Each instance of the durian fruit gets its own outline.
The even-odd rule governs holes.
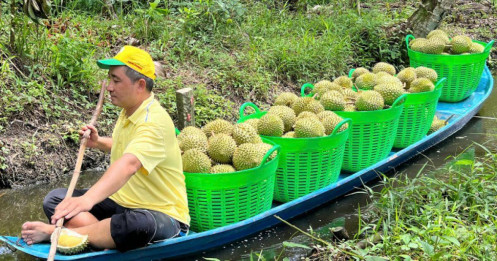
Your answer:
[[[297,116],[296,121],[300,120],[301,119],[311,117],[309,118],[314,118],[318,119],[317,114],[313,113],[314,112],[305,111],[303,112]]]
[[[415,51],[422,52],[426,43],[428,42],[428,39],[422,38],[416,38],[409,43],[409,47],[413,50]]]
[[[423,45],[421,52],[429,54],[441,54],[444,50],[446,45],[444,41],[443,40],[436,37],[431,38],[433,39],[428,39]]]
[[[205,136],[205,133],[199,128],[192,126],[188,126],[183,129],[182,129],[180,133],[177,137],[178,140],[181,140],[183,137],[193,135],[200,135]]]
[[[208,144],[208,140],[206,134],[201,131],[194,134],[184,135],[182,131],[178,137],[178,141],[180,149],[182,152],[186,152],[187,150],[196,148],[205,153],[207,150]]]
[[[428,134],[430,134],[437,131],[445,126],[448,123],[444,120],[439,120],[437,116],[434,116],[432,123],[428,132]]]
[[[444,50],[446,49],[446,45],[448,45],[450,44],[450,40],[448,36],[440,35],[435,35],[430,38],[427,38],[430,40],[442,43],[444,46]]]
[[[401,80],[396,77],[393,76],[388,74],[380,74],[380,76],[377,76],[375,81],[376,85],[383,84],[393,84],[403,87],[403,84]]]
[[[233,155],[233,165],[235,169],[239,171],[256,167],[260,165],[265,154],[261,149],[261,147],[256,144],[250,143],[246,143],[239,146],[235,151]]]
[[[364,90],[372,90],[373,88],[376,84],[376,75],[372,73],[364,73],[356,78],[355,85],[358,88]]]
[[[182,155],[183,171],[193,173],[208,173],[211,167],[211,159],[205,154],[199,150],[197,149],[191,149],[187,151]]]
[[[210,173],[227,173],[234,172],[236,171],[233,166],[232,166],[228,164],[217,164],[219,165],[212,166],[210,169]]]
[[[445,31],[438,29],[434,30],[433,30],[428,33],[427,38],[430,38],[434,36],[440,36],[447,37],[448,39],[448,35]]]
[[[460,54],[465,53],[469,51],[472,44],[472,39],[467,36],[463,35],[459,35],[452,38],[451,43],[451,52],[454,54]]]
[[[207,136],[208,137],[209,137],[213,134],[218,134],[222,133],[226,134],[231,135],[233,129],[233,125],[229,122],[225,120],[221,119],[217,119],[215,120],[210,122],[205,125],[202,129]]]
[[[355,108],[355,104],[347,104],[345,107],[344,111],[349,112],[357,111],[356,106]]]
[[[432,81],[431,81],[427,78],[419,78],[412,82],[410,87],[408,90],[409,92],[414,93],[424,92],[433,91],[434,89],[434,85]]]
[[[352,76],[352,81],[354,81],[355,83],[356,78],[363,74],[368,73],[369,73],[369,70],[363,67],[360,67],[356,68],[353,72],[351,78]]]
[[[278,116],[274,114],[270,114],[268,113],[260,118],[257,129],[259,135],[272,136],[280,137],[284,132],[284,123],[282,119]]]
[[[293,125],[294,125],[296,118],[295,112],[290,108],[285,106],[273,106],[268,110],[268,114],[274,114],[278,116],[283,121],[284,125],[284,132],[287,132],[291,130]]]
[[[332,113],[330,114],[328,113],[323,115],[321,112],[319,116],[317,117],[321,116],[320,119],[325,129],[325,135],[330,135],[337,125],[343,120],[341,117],[334,113],[330,111]],[[346,124],[339,129],[339,131],[343,131],[347,128]]]
[[[324,111],[324,107],[318,101],[311,97],[301,97],[293,104],[292,108],[297,116],[302,112],[304,111],[308,111],[312,112],[316,114],[322,111]]]
[[[321,97],[320,102],[323,106],[325,110],[336,111],[343,111],[345,107],[346,103],[343,95],[340,93],[336,91],[328,91]]]
[[[279,94],[276,99],[274,103],[274,105],[281,105],[289,107],[291,107],[298,97],[296,94],[289,92],[284,92],[280,94]]]
[[[355,105],[358,111],[368,111],[379,110],[383,109],[384,105],[384,100],[381,94],[375,91],[369,90],[371,91],[364,91],[360,93],[355,103]]]
[[[318,114],[317,113],[317,118],[321,121],[323,121],[324,118],[329,117],[333,117],[338,116],[337,114],[331,111],[324,111],[322,112]]]
[[[249,119],[245,121],[244,122],[244,123],[249,124],[253,127],[254,127],[255,130],[257,130],[258,126],[257,128],[259,120],[260,119],[255,118],[253,119]]]
[[[438,82],[437,81],[438,76],[436,71],[430,68],[429,68],[421,66],[415,69],[417,79],[418,78],[427,78],[434,83]]]
[[[351,79],[346,76],[341,76],[337,78],[332,82],[339,85],[344,88],[352,88],[353,83]]]
[[[296,138],[302,138],[319,137],[324,136],[325,132],[325,129],[323,125],[319,120],[319,119],[311,117],[308,117],[297,120],[294,127],[295,135]]]
[[[235,124],[232,134],[232,136],[236,143],[236,145],[240,145],[244,143],[257,143],[262,142],[262,141],[255,128],[251,125],[247,123],[237,123],[239,124]]]
[[[208,141],[209,145],[207,151],[209,157],[216,162],[221,163],[231,163],[233,154],[237,146],[235,140],[229,135],[222,133],[220,134],[216,134],[210,137]]]
[[[384,99],[385,104],[390,105],[392,105],[396,99],[402,95],[405,92],[401,85],[400,86],[396,84],[388,83],[383,83],[385,84],[380,84],[374,87],[374,91],[376,91],[381,94]]]
[[[267,154],[267,153],[273,146],[269,144],[265,143],[259,143],[255,145],[257,145],[259,150],[263,157]],[[277,152],[275,151],[267,158],[270,160],[271,160],[275,158],[277,154]]]
[[[68,255],[75,254],[81,252],[87,248],[89,242],[88,235],[82,235],[72,230],[66,228],[62,228],[58,240],[56,250],[60,253]],[[55,234],[51,234],[52,242]]]
[[[293,131],[289,131],[291,132],[288,132],[281,136],[284,138],[295,138],[295,132]]]
[[[405,68],[398,73],[397,76],[398,79],[405,84],[405,88],[409,88],[410,83],[416,79],[416,71],[414,68],[410,67],[406,68]]]
[[[331,81],[327,80],[321,80],[315,84],[313,89],[311,92],[311,94],[317,94],[317,95],[318,100],[321,96],[321,95],[330,90],[329,89],[333,86],[333,83]]]
[[[346,102],[355,101],[357,97],[357,92],[356,92],[351,89],[344,89],[342,93]]]
[[[392,75],[392,76],[396,74],[396,70],[394,66],[390,64],[383,62],[377,62],[372,69],[373,73],[377,73],[381,71],[387,72],[388,74]]]
[[[484,46],[475,42],[472,42],[472,43],[469,50],[470,53],[482,53],[484,50]]]

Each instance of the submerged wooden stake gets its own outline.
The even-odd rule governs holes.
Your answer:
[[[80,146],[75,167],[71,181],[68,189],[66,194],[66,198],[71,197],[75,188],[76,184],[78,180],[85,151],[87,144],[91,132],[90,128],[84,132],[84,133],[80,143]],[[56,248],[62,227],[64,222],[64,218],[60,218],[62,219],[57,220],[55,230],[54,230],[48,258],[47,261],[53,261],[56,253]],[[102,84],[96,109],[93,113],[90,123],[90,125],[95,125],[98,117],[102,110],[103,103],[104,99],[104,94],[106,87],[106,82],[102,83]]]

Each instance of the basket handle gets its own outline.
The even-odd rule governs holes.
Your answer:
[[[492,46],[494,42],[494,40],[492,40],[485,46],[484,51],[485,52],[489,52],[492,47]]]
[[[180,134],[180,132],[175,126],[175,132],[176,136]]]
[[[301,90],[301,96],[304,97],[310,96],[310,94],[305,94],[305,90],[308,88],[310,88],[312,90],[314,89],[314,85],[310,83],[306,83],[302,85]]]
[[[261,165],[258,167],[260,168],[264,165],[270,156],[274,151],[277,151],[279,155],[281,148],[281,146],[276,144],[277,145],[275,145],[270,149],[268,151],[264,156],[261,162]]]
[[[402,95],[395,100],[391,107],[399,106],[400,105],[404,103],[406,98],[407,98],[407,94],[404,94]]]
[[[443,84],[446,80],[446,78],[444,77],[440,79],[435,85],[435,90],[438,90],[442,88],[443,86]]]
[[[411,49],[409,47],[409,42],[411,39],[415,39],[415,37],[413,35],[409,34],[408,34],[405,39],[407,47],[407,49]]]
[[[242,104],[239,111],[240,117],[241,118],[246,116],[244,112],[247,106],[248,107],[252,107],[255,111],[255,113],[260,113],[260,109],[255,104],[251,102],[247,102],[243,104]]]
[[[348,77],[351,78],[352,78],[353,73],[355,70],[355,68],[352,69],[351,68],[348,74]]]
[[[349,123],[353,120],[349,118],[345,118],[347,119],[343,119],[340,123],[336,125],[332,132],[329,136],[331,136],[335,134],[344,124]]]

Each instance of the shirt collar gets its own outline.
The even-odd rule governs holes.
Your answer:
[[[143,101],[139,108],[130,116],[126,118],[134,124],[136,124],[136,123],[142,114],[146,109],[147,106],[153,102],[154,98],[154,94],[152,91],[150,97]],[[124,109],[123,112],[123,113],[126,119],[125,113]]]

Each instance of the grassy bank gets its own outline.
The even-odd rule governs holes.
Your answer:
[[[105,71],[97,69],[96,59],[113,56],[124,44],[132,44],[148,50],[156,61],[162,65],[155,91],[162,105],[175,117],[175,90],[186,87],[193,88],[196,96],[196,119],[199,126],[216,117],[235,120],[237,108],[245,101],[252,101],[264,107],[276,93],[286,90],[298,92],[301,84],[344,74],[352,67],[367,65],[380,60],[403,64],[401,42],[388,39],[384,28],[390,28],[412,13],[413,8],[392,8],[376,1],[365,1],[360,15],[344,1],[306,0],[287,6],[278,1],[236,1],[158,1],[149,4],[143,1],[115,2],[116,19],[105,12],[100,1],[55,1],[51,18],[38,25],[26,17],[17,6],[12,17],[8,5],[3,2],[0,20],[0,162],[0,188],[53,180],[72,168],[78,142],[76,130],[88,120],[96,102],[99,86],[98,81],[105,78]],[[102,134],[110,134],[118,109],[106,102],[99,124]],[[87,167],[102,164],[103,155],[92,151],[85,160]],[[12,29],[15,33],[13,43],[9,34]]]
[[[369,190],[374,201],[367,209],[359,210],[360,222],[357,234],[349,241],[333,241],[329,237],[315,243],[322,245],[315,248],[309,260],[477,260],[495,260],[497,256],[497,214],[495,213],[497,192],[497,154],[489,151],[484,157],[475,158],[473,149],[469,149],[442,168],[427,174],[422,169],[416,178],[412,179],[402,176],[395,178],[385,178],[383,190],[376,192]]]

